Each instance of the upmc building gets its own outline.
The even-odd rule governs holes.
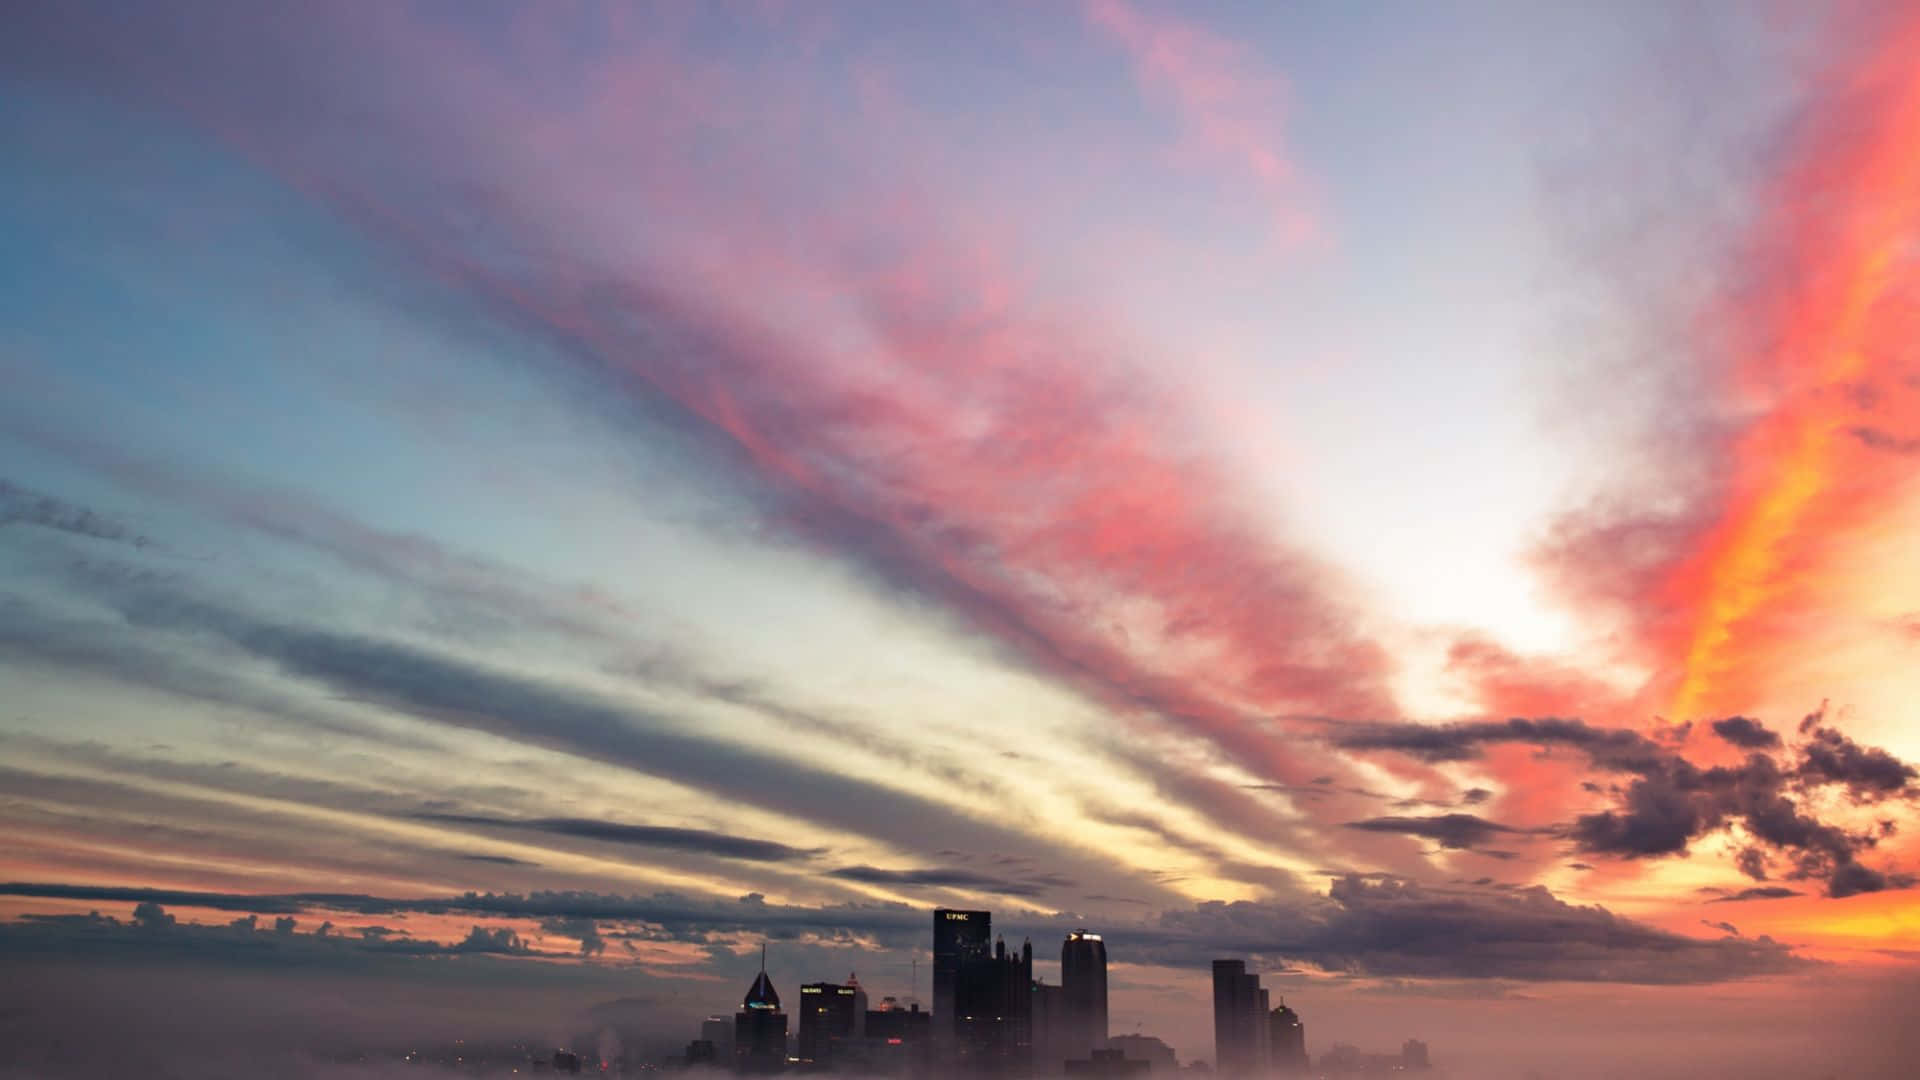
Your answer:
[[[942,1060],[949,1060],[956,1040],[956,990],[959,974],[965,964],[986,960],[991,954],[991,917],[989,912],[947,909],[936,909],[933,914],[934,957],[932,1019],[934,1044]]]

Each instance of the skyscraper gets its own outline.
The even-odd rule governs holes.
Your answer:
[[[1108,1035],[1107,960],[1105,945],[1100,935],[1077,928],[1066,936],[1062,946],[1061,965],[1068,1042],[1065,1048],[1071,1058],[1087,1058],[1092,1050],[1106,1048]]]
[[[1068,1049],[1073,1040],[1067,1016],[1064,988],[1035,980],[1032,989],[1031,1015],[1034,1075],[1042,1078],[1061,1074],[1064,1062],[1074,1056]]]
[[[855,1031],[857,987],[822,982],[802,985],[800,1011],[798,1020],[797,1055],[803,1064],[826,1066],[834,1060],[836,1050],[853,1037]]]
[[[1215,1072],[1225,1077],[1250,1077],[1265,1071],[1270,1033],[1266,1005],[1267,993],[1259,984],[1259,977],[1246,973],[1244,960],[1215,960],[1212,965],[1215,1039]]]
[[[998,1076],[1026,1076],[1031,1072],[1033,1043],[1032,1010],[1032,947],[1029,941],[1016,953],[1009,952],[1003,939],[996,942],[992,956],[964,959],[955,978],[954,1005],[957,1020],[955,1053],[948,1059],[965,1071]]]
[[[933,912],[934,962],[933,985],[933,1044],[935,1053],[940,1060],[949,1060],[954,1055],[957,1043],[958,1017],[956,1010],[956,990],[962,966],[971,961],[983,961],[989,958],[992,942],[990,912],[947,909],[938,909]]]
[[[781,1010],[779,997],[765,971],[765,950],[763,945],[761,970],[745,996],[741,1010],[735,1017],[733,1048],[735,1069],[742,1072],[772,1072],[784,1069],[787,1055],[787,1018]]]
[[[1273,1071],[1284,1074],[1300,1074],[1309,1071],[1309,1061],[1304,1042],[1304,1027],[1297,1013],[1285,1005],[1283,998],[1281,1004],[1269,1013],[1269,1033],[1271,1064]]]

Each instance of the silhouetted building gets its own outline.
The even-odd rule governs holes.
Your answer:
[[[1137,1034],[1127,1034],[1108,1038],[1108,1047],[1123,1053],[1128,1059],[1147,1062],[1156,1075],[1170,1076],[1177,1071],[1179,1067],[1173,1048],[1160,1039],[1153,1036]]]
[[[1078,1059],[1093,1050],[1106,1048],[1108,1032],[1107,957],[1102,936],[1077,928],[1067,935],[1062,947],[1061,968],[1066,1007],[1067,1053]]]
[[[703,1066],[717,1066],[719,1062],[718,1049],[713,1041],[706,1039],[697,1039],[689,1042],[685,1055],[685,1063],[688,1067]]]
[[[1270,1035],[1268,1028],[1267,991],[1259,986],[1259,976],[1246,973],[1244,962],[1239,960],[1214,960],[1213,965],[1213,983],[1216,1072],[1235,1078],[1256,1076],[1266,1070]]]
[[[891,997],[883,999],[881,1008],[867,1010],[864,1020],[864,1033],[867,1038],[899,1039],[904,1042],[927,1041],[932,1014],[921,1009],[917,1002],[903,1008]]]
[[[837,1047],[854,1037],[856,1023],[856,1006],[857,988],[853,986],[821,982],[802,985],[798,1019],[797,1056],[801,1064],[823,1066],[833,1062]]]
[[[933,1050],[941,1061],[952,1060],[957,1051],[959,1022],[956,997],[961,968],[971,962],[988,960],[991,955],[991,914],[986,911],[943,909],[933,911]]]
[[[850,972],[847,985],[853,992],[853,1038],[865,1037],[865,1017],[870,1008],[869,998],[864,988],[860,985],[856,973]]]
[[[556,1072],[581,1073],[581,1060],[577,1054],[562,1050],[555,1050],[552,1059],[552,1067]]]
[[[1418,1071],[1430,1068],[1426,1044],[1417,1040],[1406,1040],[1399,1054],[1365,1054],[1352,1045],[1338,1044],[1321,1056],[1317,1064],[1319,1073],[1329,1075],[1360,1074],[1370,1076],[1382,1076],[1408,1071]]]
[[[1305,1047],[1303,1024],[1295,1011],[1285,1005],[1284,1000],[1269,1015],[1269,1049],[1271,1070],[1285,1074],[1301,1074],[1310,1070],[1310,1063]]]
[[[733,1045],[734,1023],[733,1018],[723,1015],[709,1015],[701,1024],[699,1039],[713,1043],[718,1059],[724,1062],[731,1062]]]
[[[1064,987],[1035,980],[1031,993],[1031,1015],[1034,1075],[1048,1077],[1062,1074],[1066,1059],[1076,1056],[1071,1049],[1073,1034],[1069,1021]]]
[[[907,1076],[924,1074],[930,1062],[930,1046],[931,1014],[919,1008],[918,1002],[902,1008],[890,997],[883,1000],[881,1008],[866,1011],[863,1021],[864,1034],[842,1048],[836,1057],[835,1068],[845,1074]]]
[[[1363,1068],[1365,1057],[1358,1048],[1349,1044],[1335,1043],[1328,1051],[1322,1054],[1317,1064],[1320,1072],[1330,1074],[1340,1074],[1358,1072]]]
[[[1070,1078],[1086,1078],[1090,1080],[1109,1080],[1113,1078],[1145,1076],[1150,1070],[1148,1061],[1129,1059],[1120,1050],[1100,1049],[1092,1051],[1087,1059],[1071,1059],[1065,1062],[1065,1075]]]
[[[1004,940],[996,940],[992,956],[964,960],[955,976],[954,997],[956,1016],[955,1053],[949,1060],[962,1070],[999,1076],[1026,1076],[1032,1070],[1032,946],[1028,941],[1016,955],[1008,953]]]
[[[765,951],[763,946],[761,970],[743,1000],[742,1010],[735,1015],[733,1047],[733,1060],[736,1071],[760,1073],[780,1071],[785,1068],[787,1055],[787,1018],[781,1010],[780,1000],[765,970]]]

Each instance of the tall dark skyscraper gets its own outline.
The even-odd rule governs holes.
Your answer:
[[[1309,1060],[1304,1043],[1304,1027],[1297,1013],[1282,1002],[1269,1015],[1270,1060],[1273,1071],[1283,1074],[1303,1074],[1309,1070]]]
[[[736,1014],[734,1032],[734,1065],[737,1071],[758,1073],[779,1071],[786,1066],[788,1028],[786,1016],[782,1011],[779,998],[765,970],[765,953],[763,949],[761,970],[745,996],[741,1011]]]
[[[1093,1050],[1106,1048],[1109,1033],[1106,949],[1101,936],[1082,929],[1076,929],[1067,935],[1062,947],[1061,966],[1065,1013],[1065,1025],[1068,1036],[1067,1053],[1074,1058],[1087,1058]]]
[[[991,956],[964,959],[955,979],[954,1006],[957,1016],[955,1053],[949,1059],[964,1072],[1005,1077],[1028,1076],[1032,1067],[1033,1039],[1032,947],[1029,941],[1017,953],[1009,952],[1003,940],[996,942]]]
[[[992,954],[991,916],[989,912],[937,908],[933,913],[934,962],[933,983],[933,1047],[939,1060],[950,1060],[956,1050],[958,1023],[956,1008],[956,992],[961,968],[970,962],[988,960]]]
[[[857,1008],[857,986],[821,982],[802,985],[798,1019],[797,1056],[804,1064],[827,1065],[833,1061],[837,1050],[853,1037],[858,1026],[863,1026],[863,1007]]]
[[[1268,992],[1259,985],[1259,976],[1246,973],[1244,960],[1214,960],[1213,977],[1215,1043],[1215,1073],[1225,1077],[1251,1077],[1263,1072],[1267,1068],[1270,1031],[1267,1004]]]

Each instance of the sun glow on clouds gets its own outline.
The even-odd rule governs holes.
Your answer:
[[[225,225],[187,212],[180,178],[114,189],[130,220],[206,225],[221,271],[170,263],[167,243],[96,264],[77,224],[99,191],[30,200],[79,295],[122,276],[167,282],[125,294],[216,334],[118,360],[141,326],[30,317],[55,290],[20,305],[25,349],[52,357],[28,407],[0,401],[0,437],[21,463],[0,519],[0,663],[6,664],[7,876],[252,892],[612,891],[779,905],[972,903],[1015,914],[1222,918],[1238,934],[1426,908],[1606,919],[1523,887],[1534,884],[1699,938],[1700,898],[1739,889],[1740,827],[1680,831],[1680,848],[1577,850],[1576,820],[1690,806],[1687,767],[1744,758],[1733,744],[1664,724],[1754,708],[1778,732],[1833,695],[1832,724],[1907,756],[1920,588],[1905,541],[1920,533],[1920,372],[1910,371],[1920,130],[1920,21],[1910,20],[1812,93],[1814,111],[1865,104],[1843,131],[1798,131],[1748,242],[1767,268],[1722,304],[1745,351],[1713,379],[1698,454],[1714,475],[1676,521],[1574,523],[1536,593],[1518,561],[1463,550],[1513,520],[1509,507],[1476,508],[1472,470],[1388,421],[1446,413],[1424,383],[1377,385],[1340,368],[1247,374],[1271,397],[1322,378],[1352,407],[1325,428],[1435,482],[1430,500],[1398,506],[1364,492],[1305,508],[1353,518],[1321,529],[1264,500],[1317,460],[1263,402],[1221,401],[1236,334],[1167,327],[1154,266],[1095,266],[1043,209],[992,195],[1001,148],[961,136],[1019,118],[1000,87],[962,103],[825,17],[787,49],[792,13],[693,8],[681,19],[611,18],[590,36],[560,8],[469,26],[396,4],[355,23],[330,9],[243,12],[207,41],[153,12],[79,33],[55,19],[35,79],[78,85],[91,103],[67,119],[154,108],[208,175],[247,175]],[[1048,79],[1138,87],[1103,153],[1168,186],[1128,205],[1147,218],[1184,199],[1227,204],[1284,259],[1311,267],[1341,223],[1322,222],[1261,48],[1164,6],[1092,0],[1066,20],[1079,45]],[[1911,939],[1902,836],[1859,851],[1885,895],[1734,902],[1741,921],[1858,942]],[[1505,738],[1424,754],[1341,743],[1355,729],[1556,716],[1655,761],[1621,767],[1571,737]],[[1881,812],[1911,823],[1904,787],[1779,785],[1793,826],[1863,829]],[[1330,536],[1413,535],[1454,509],[1474,518],[1395,576],[1368,573],[1407,543],[1341,548]],[[703,945],[643,940],[621,960],[694,967],[743,944],[745,929]],[[1617,593],[1625,629],[1539,611],[1562,589]],[[36,134],[52,192],[99,129]],[[1170,211],[1163,241],[1198,262],[1238,238],[1182,231],[1205,218]],[[587,946],[592,923],[510,923],[523,938]],[[417,932],[456,944],[472,920],[434,915]],[[327,242],[268,242],[281,215]],[[1118,314],[1076,277],[1146,301]],[[1838,872],[1782,866],[1809,895]],[[1170,117],[1183,168],[1158,174]],[[376,361],[315,358],[389,344]],[[1591,638],[1592,656],[1538,654]],[[1484,458],[1545,456],[1520,444]],[[1285,338],[1284,310],[1257,332]]]
[[[1845,538],[1878,527],[1911,474],[1910,461],[1877,445],[1861,431],[1903,430],[1920,417],[1906,363],[1915,332],[1912,234],[1920,224],[1920,147],[1911,136],[1920,126],[1920,74],[1908,60],[1920,43],[1920,20],[1888,32],[1869,55],[1831,75],[1838,98],[1862,110],[1853,126],[1809,135],[1813,143],[1767,204],[1759,252],[1780,260],[1730,316],[1746,323],[1738,337],[1752,352],[1734,365],[1734,388],[1758,417],[1733,446],[1729,503],[1695,559],[1677,569],[1667,588],[1678,603],[1696,612],[1669,711],[1680,718],[1743,705],[1754,670],[1743,662],[1756,639],[1764,650],[1769,606],[1796,599],[1810,577],[1826,578]]]

